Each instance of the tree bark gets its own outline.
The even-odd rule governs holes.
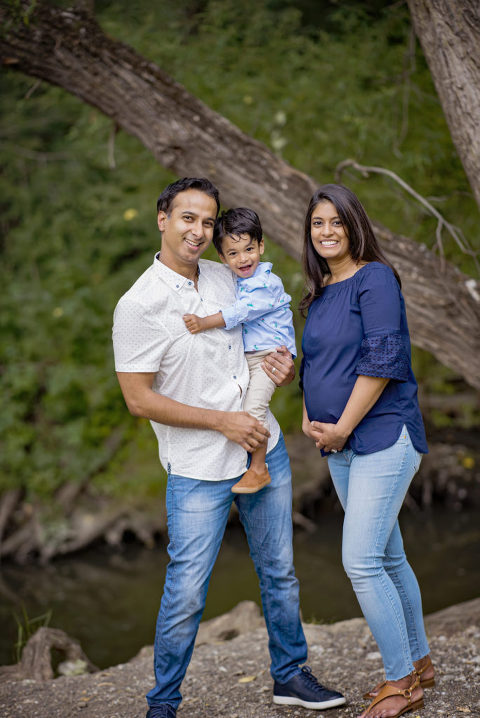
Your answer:
[[[59,629],[40,627],[29,639],[23,650],[21,660],[18,664],[0,667],[0,681],[17,680],[28,680],[44,681],[53,679],[55,675],[52,665],[52,649],[61,653],[66,660],[74,662],[81,661],[85,667],[85,672],[94,672],[99,670],[88,658],[77,641],[68,636],[65,632]]]
[[[479,130],[480,112],[480,4],[477,0],[407,0],[413,20],[414,26],[432,75],[446,118],[453,140],[474,193],[478,205],[480,206],[480,134]]]
[[[3,0],[0,4],[0,21],[9,29],[0,39],[0,55],[3,64],[62,87],[101,111],[127,132],[137,137],[162,165],[180,175],[207,176],[219,187],[224,205],[248,205],[258,212],[267,235],[298,259],[301,254],[303,220],[309,199],[318,182],[295,169],[198,100],[156,66],[125,45],[106,36],[89,14],[36,4],[27,24],[19,20],[11,22],[12,6]],[[431,352],[443,363],[452,368],[474,387],[480,388],[480,374],[477,368],[480,351],[480,290],[477,282],[446,263],[444,267],[437,257],[425,247],[405,237],[401,237],[374,223],[375,228],[386,253],[402,277],[412,337],[415,344]]]

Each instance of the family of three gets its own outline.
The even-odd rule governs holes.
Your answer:
[[[268,407],[274,389],[294,380],[295,344],[290,299],[269,262],[261,262],[264,248],[261,224],[255,211],[241,207],[220,214],[219,192],[207,178],[184,178],[167,186],[158,199],[157,214],[162,246],[152,263],[120,300],[115,311],[113,333],[116,372],[128,408],[133,415],[149,418],[158,440],[160,460],[168,475],[166,498],[170,557],[157,621],[154,649],[155,685],[147,695],[147,718],[174,718],[181,700],[180,687],[190,661],[212,571],[221,543],[233,500],[237,507],[259,579],[263,611],[269,638],[274,703],[320,710],[342,706],[347,701],[341,692],[323,686],[307,665],[307,646],[300,618],[298,583],[293,566],[290,465],[280,427]],[[423,621],[420,590],[406,558],[397,518],[409,484],[427,448],[411,366],[409,337],[399,277],[381,252],[362,205],[351,191],[340,185],[324,185],[312,197],[305,220],[304,265],[307,291],[300,308],[308,313],[302,344],[301,385],[304,397],[303,430],[328,459],[331,476],[344,511],[343,563],[383,658],[386,680],[364,694],[369,703],[360,718],[392,718],[423,706],[423,689],[435,683]],[[200,259],[213,240],[221,262]]]

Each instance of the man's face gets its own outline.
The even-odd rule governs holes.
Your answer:
[[[168,213],[161,210],[158,214],[158,227],[162,234],[161,261],[174,271],[185,276],[191,276],[192,272],[196,270],[200,256],[208,247],[212,241],[214,225],[217,212],[217,206],[214,199],[200,190],[190,189],[178,194],[174,199]]]

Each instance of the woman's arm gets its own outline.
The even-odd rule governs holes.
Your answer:
[[[315,439],[316,446],[326,452],[342,450],[351,433],[377,401],[388,383],[390,378],[359,375],[346,405],[337,423],[310,422],[310,434],[304,429],[306,412],[304,407],[303,431]]]

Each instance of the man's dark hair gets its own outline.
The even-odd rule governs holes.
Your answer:
[[[193,189],[203,192],[215,200],[217,207],[217,216],[220,209],[219,193],[216,187],[206,178],[191,178],[185,177],[174,182],[167,186],[160,195],[157,201],[157,213],[163,211],[169,214],[173,200],[179,193]]]
[[[215,223],[213,242],[218,253],[223,255],[222,248],[223,239],[227,236],[238,236],[242,234],[248,234],[252,240],[255,240],[260,243],[263,237],[263,234],[260,220],[256,212],[248,208],[241,207],[232,209],[222,213]]]

